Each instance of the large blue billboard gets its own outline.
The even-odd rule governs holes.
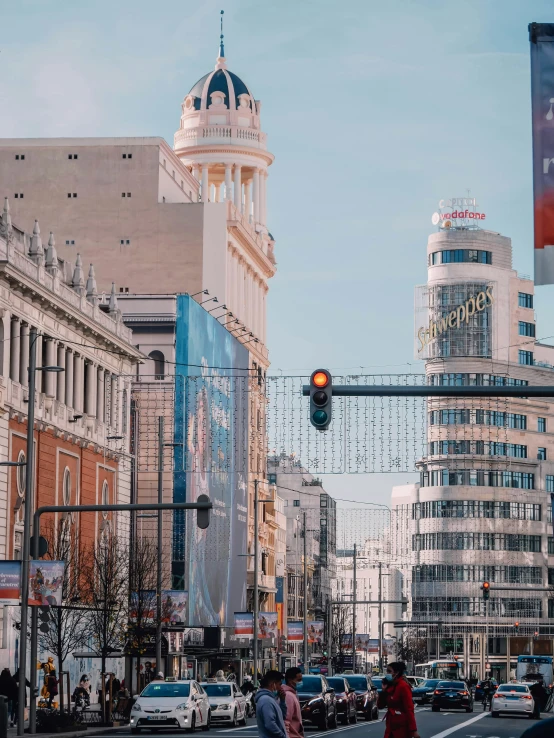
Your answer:
[[[248,480],[248,379],[249,353],[213,316],[186,294],[177,297],[174,456],[174,501],[195,501],[200,494],[208,494],[213,504],[210,526],[205,530],[197,528],[194,514],[174,513],[172,556],[173,587],[189,591],[188,625],[193,626],[232,625],[234,613],[246,609],[246,599]]]

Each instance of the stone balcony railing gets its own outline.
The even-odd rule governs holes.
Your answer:
[[[266,150],[267,146],[267,136],[264,132],[240,126],[220,125],[205,125],[192,128],[188,128],[177,131],[174,137],[174,145],[176,150],[209,143],[229,143],[242,144],[254,148]]]
[[[275,576],[259,573],[258,576],[258,586],[263,588],[267,590],[276,590]],[[254,571],[247,571],[247,585],[250,590],[254,587]]]

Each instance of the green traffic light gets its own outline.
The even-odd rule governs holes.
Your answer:
[[[316,425],[323,425],[327,422],[328,418],[328,413],[323,410],[317,410],[313,415],[312,417],[313,421]]]

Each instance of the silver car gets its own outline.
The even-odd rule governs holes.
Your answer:
[[[526,714],[531,718],[533,714],[534,706],[534,700],[527,685],[520,683],[512,683],[508,684],[501,684],[492,698],[491,717],[498,717],[500,713],[505,713],[509,712],[522,714]]]
[[[233,726],[239,724],[246,725],[247,711],[247,704],[246,699],[238,687],[235,682],[215,681],[202,682],[202,686],[208,696],[210,706],[212,722],[228,723]]]

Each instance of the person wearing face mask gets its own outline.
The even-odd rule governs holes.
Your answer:
[[[387,708],[386,718],[386,729],[384,738],[420,738],[417,728],[414,712],[414,705],[410,686],[404,676],[407,667],[404,662],[393,662],[387,666],[387,673],[382,682],[382,690],[379,696],[378,704],[379,708]]]
[[[274,670],[268,670],[261,680],[260,687],[255,697],[258,734],[260,738],[287,738],[285,723],[287,711],[284,692],[282,688],[283,675],[279,672]]]

